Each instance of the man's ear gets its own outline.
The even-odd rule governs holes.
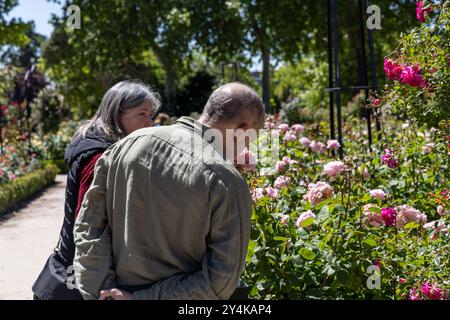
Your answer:
[[[250,128],[246,122],[240,122],[236,127],[234,130],[234,137],[237,138],[237,136],[242,135],[240,134],[246,133],[244,132]]]
[[[247,122],[240,122],[236,128],[236,129],[240,129],[245,130],[249,129],[250,127]]]

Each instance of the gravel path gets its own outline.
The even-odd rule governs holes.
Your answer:
[[[55,184],[47,188],[18,211],[6,216],[0,216],[0,300],[23,299],[32,299],[31,287],[57,242],[63,218],[64,199],[67,175],[57,175]]]

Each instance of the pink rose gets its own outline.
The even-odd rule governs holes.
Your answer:
[[[299,228],[301,228],[301,225],[303,221],[309,218],[315,218],[315,214],[311,211],[309,210],[299,215],[301,216],[297,219],[296,226]]]
[[[269,129],[269,130],[274,128],[275,126],[275,125],[272,121],[268,120],[267,120],[264,125],[264,128]]]
[[[284,161],[286,163],[290,165],[294,164],[298,164],[299,162],[295,160],[293,160],[286,156],[285,155],[282,159],[282,161]]]
[[[437,208],[437,213],[441,216],[450,215],[450,210],[444,210],[444,207],[440,205]]]
[[[373,204],[368,204],[363,207],[364,221],[364,223],[370,225],[374,227],[380,227],[383,223],[382,219],[379,213],[369,210],[372,208],[377,208],[377,205]]]
[[[384,200],[386,198],[387,194],[381,189],[372,189],[374,190],[370,190],[369,193],[371,198],[375,198],[377,199]]]
[[[381,158],[382,162],[383,162],[389,166],[387,167],[394,168],[398,167],[398,163],[396,159],[394,158],[390,149],[385,149],[385,153]]]
[[[422,154],[427,154],[431,153],[433,148],[434,148],[434,144],[432,143],[431,143],[424,145],[422,148]]]
[[[290,159],[289,157],[285,156],[282,158],[282,162],[283,161],[288,164],[290,165],[294,164],[298,164],[298,161]]]
[[[282,225],[286,225],[290,217],[289,215],[284,215],[281,217],[281,221],[280,221]]]
[[[436,221],[430,221],[432,222],[425,223],[422,227],[426,229],[433,229],[435,227]]]
[[[417,290],[418,289],[414,288],[409,291],[409,300],[421,300],[420,296],[417,292]]]
[[[305,129],[304,128],[302,125],[298,124],[294,124],[292,127],[293,130],[297,133],[301,132]]]
[[[374,106],[379,107],[377,106],[381,105],[382,102],[381,99],[377,98],[378,99],[373,99],[373,102]]]
[[[448,229],[447,229],[445,224],[444,221],[433,221],[423,225],[423,228],[428,229],[433,229],[433,230],[430,236],[430,240],[435,240],[438,238],[439,234],[439,232],[446,233],[448,233]],[[438,222],[437,226],[436,227],[436,222]]]
[[[310,184],[309,186],[309,190],[307,194],[307,198],[313,206],[327,199],[332,197],[334,192],[333,188],[328,184],[324,182],[319,182],[316,184]]]
[[[277,127],[282,133],[283,131],[283,133],[288,131],[289,129],[289,125],[285,123],[283,123],[277,126],[279,127]]]
[[[284,140],[289,141],[293,141],[297,140],[297,138],[296,134],[291,131],[288,131],[285,135]]]
[[[384,62],[384,70],[388,78],[392,79],[393,80],[399,80],[403,70],[403,66],[400,65],[390,59],[385,59]]]
[[[272,139],[277,138],[280,136],[280,130],[276,129],[272,129],[274,130],[271,130],[271,135]]]
[[[255,171],[256,167],[256,159],[254,155],[246,148],[242,149],[244,150],[237,156],[236,165],[236,167],[238,167],[245,171]]]
[[[288,165],[289,164],[283,161],[277,161],[276,166],[275,164],[275,169],[279,172],[281,172],[285,170]]]
[[[332,182],[336,177],[340,176],[339,175],[346,167],[343,162],[339,161],[334,161],[327,163],[324,167],[324,171],[323,171],[327,176],[331,178]]]
[[[380,268],[382,267],[382,263],[381,259],[376,259],[373,261],[373,265],[378,266],[376,267]]]
[[[425,22],[426,20],[425,15],[431,12],[432,9],[430,7],[426,8],[423,7],[423,1],[420,1],[416,3],[416,16],[417,20],[421,22]]]
[[[281,189],[288,186],[290,182],[290,178],[285,176],[278,176],[274,183],[274,187],[277,189]]]
[[[262,197],[263,197],[263,193],[264,189],[262,188],[257,188],[253,190],[252,191],[251,193],[253,201],[255,202]]]
[[[403,70],[399,80],[402,82],[414,87],[419,87],[417,86],[425,87],[429,85],[420,73],[420,70],[418,66],[406,66]]]
[[[339,143],[337,140],[331,140],[327,141],[327,148],[330,149],[339,149],[341,145]]]
[[[403,205],[396,207],[397,216],[396,220],[397,226],[397,228],[401,228],[406,224],[410,222],[415,222],[421,224],[425,224],[423,223],[427,222],[427,217],[418,210],[414,208],[407,205]]]
[[[403,284],[407,282],[407,279],[403,278],[399,278],[399,283]]]
[[[273,187],[269,187],[267,188],[266,189],[266,195],[271,198],[277,198],[279,194],[277,189],[271,188]]]
[[[304,137],[303,136],[300,140],[300,142],[301,144],[306,146],[310,146],[311,142],[308,138]]]
[[[443,291],[435,282],[433,285],[429,285],[431,284],[427,282],[428,283],[424,283],[421,288],[421,291],[424,295],[433,300],[439,300],[443,299]]]
[[[325,151],[326,149],[326,145],[320,142],[312,141],[309,146],[314,152],[321,153]]]
[[[381,211],[381,219],[382,219],[385,226],[394,226],[395,224],[396,214],[396,210],[391,208],[382,208]]]
[[[285,156],[284,156],[281,161],[277,161],[276,166],[275,164],[275,169],[280,172],[285,170],[287,166],[294,164],[298,164],[298,161],[294,160],[291,160],[289,157]]]

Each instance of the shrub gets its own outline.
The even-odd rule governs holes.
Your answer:
[[[41,169],[35,170],[35,171],[19,177],[7,183],[0,184],[0,215],[16,207],[20,202],[25,200],[30,197],[50,183],[54,181],[56,175],[58,170],[55,165],[50,164]]]

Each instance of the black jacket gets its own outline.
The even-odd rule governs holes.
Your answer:
[[[108,141],[101,131],[92,126],[87,132],[85,137],[75,137],[67,148],[65,154],[65,162],[69,168],[65,197],[64,218],[62,227],[60,233],[60,239],[54,253],[51,255],[38,278],[33,286],[33,293],[40,299],[48,300],[55,299],[82,299],[77,289],[72,289],[74,284],[73,269],[72,265],[74,257],[75,249],[73,230],[75,221],[75,212],[77,205],[79,185],[79,181],[78,176],[81,169],[90,158],[96,153],[105,151],[112,143]]]

